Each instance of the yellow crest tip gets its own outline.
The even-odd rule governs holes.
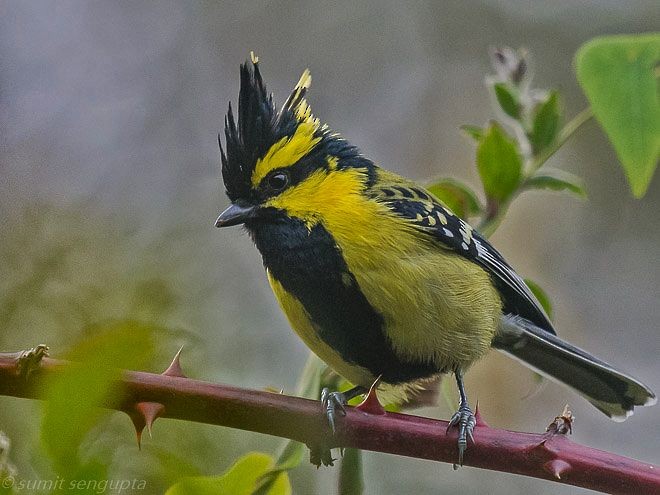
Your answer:
[[[311,77],[311,73],[309,69],[305,69],[296,85],[296,89],[303,89],[301,88],[307,89],[310,87],[312,79]]]
[[[254,51],[250,51],[250,57],[251,61],[254,65],[258,64],[259,60],[259,56],[255,55]]]

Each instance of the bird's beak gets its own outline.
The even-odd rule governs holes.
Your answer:
[[[242,224],[254,215],[256,207],[252,205],[248,205],[246,206],[238,204],[231,204],[227,209],[222,212],[215,222],[215,227],[224,227]]]

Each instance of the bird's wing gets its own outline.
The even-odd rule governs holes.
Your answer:
[[[523,280],[511,267],[491,244],[426,190],[385,172],[369,191],[373,198],[389,207],[393,212],[409,221],[436,241],[439,246],[452,251],[478,264],[489,273],[503,300],[504,312],[519,315],[531,321],[552,334],[556,333],[541,305]]]

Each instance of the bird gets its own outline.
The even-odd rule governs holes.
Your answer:
[[[634,407],[655,404],[655,395],[646,385],[558,337],[551,321],[531,290],[493,245],[421,185],[376,165],[346,140],[314,116],[306,98],[312,77],[306,69],[283,105],[278,109],[263,80],[258,58],[254,55],[241,65],[237,119],[230,103],[225,119],[224,141],[219,133],[222,181],[231,204],[216,218],[216,227],[242,225],[260,251],[269,285],[294,331],[321,360],[355,387],[343,393],[323,389],[321,400],[332,429],[348,400],[362,394],[378,379],[378,394],[387,402],[405,401],[443,374],[454,374],[461,403],[448,425],[457,429],[458,463],[462,465],[469,441],[474,442],[475,417],[465,392],[464,373],[492,348],[502,351],[538,372],[572,388],[610,418],[621,421],[632,414]]]

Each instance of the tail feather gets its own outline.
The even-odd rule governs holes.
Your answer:
[[[622,421],[632,414],[635,406],[647,406],[656,403],[655,394],[641,382],[617,370],[610,365],[596,358],[540,328],[524,318],[512,315],[503,317],[500,329],[493,342],[494,347],[521,361],[527,366],[550,378],[569,386],[585,397],[594,406],[615,421]]]

